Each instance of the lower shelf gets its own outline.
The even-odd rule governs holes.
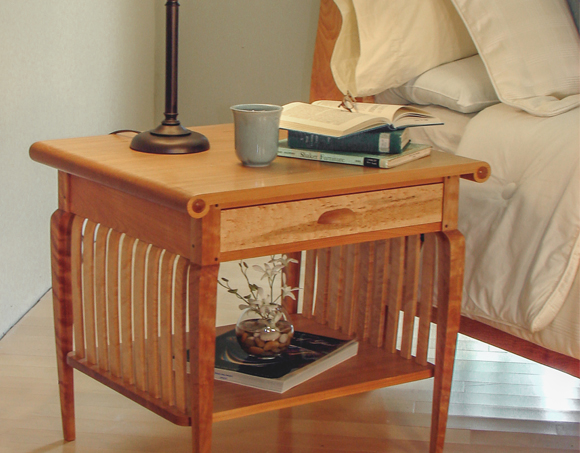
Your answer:
[[[434,377],[434,368],[433,364],[419,365],[413,360],[404,359],[397,353],[393,354],[364,342],[360,342],[357,355],[336,366],[281,394],[216,380],[214,384],[214,408],[213,421],[217,422],[250,415],[364,392],[381,388]],[[173,423],[180,425],[191,425],[191,420],[188,415],[152,396],[106,371],[101,370],[96,366],[89,365],[85,359],[77,358],[73,351],[68,357],[69,365],[90,376]],[[292,317],[296,330],[328,336],[340,337],[339,333],[327,327],[299,315]],[[217,335],[233,328],[232,325],[217,328]]]
[[[394,354],[368,344],[361,342],[356,356],[281,394],[257,389],[221,381],[214,381],[214,422],[320,401],[433,377],[434,373],[434,365],[421,366],[413,360],[402,359],[399,354]],[[296,330],[303,331],[329,336],[337,336],[337,332],[301,316],[293,317]],[[218,328],[218,334],[231,328],[231,327]]]

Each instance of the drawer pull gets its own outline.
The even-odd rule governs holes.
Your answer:
[[[349,224],[355,221],[356,215],[351,209],[345,208],[324,212],[318,219],[318,224],[329,225],[344,225]]]

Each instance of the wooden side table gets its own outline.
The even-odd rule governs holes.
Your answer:
[[[383,170],[278,158],[267,168],[245,168],[235,159],[231,124],[198,128],[213,144],[209,153],[177,156],[159,156],[131,151],[128,137],[118,135],[38,142],[30,149],[32,159],[59,169],[59,207],[52,217],[51,230],[55,327],[64,438],[75,439],[73,368],[80,370],[176,424],[192,426],[193,452],[211,452],[211,423],[435,376],[431,452],[443,449],[461,299],[464,248],[462,235],[456,230],[459,177],[483,181],[489,176],[488,164],[442,153],[390,170]],[[361,345],[358,356],[280,395],[214,380],[216,294],[219,262],[278,253],[290,253],[306,250],[304,310],[294,318],[298,329],[358,335]],[[437,365],[427,364],[426,355],[434,281],[438,298]],[[417,314],[419,321],[418,350],[413,358],[411,338]],[[397,337],[402,337],[400,351],[396,349]]]

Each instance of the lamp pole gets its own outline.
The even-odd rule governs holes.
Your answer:
[[[178,0],[167,0],[166,7],[166,69],[165,92],[165,119],[157,128],[138,134],[132,139],[131,148],[138,151],[157,154],[184,154],[201,152],[209,149],[209,143],[206,137],[183,127],[177,118],[178,84],[178,56],[179,6]]]

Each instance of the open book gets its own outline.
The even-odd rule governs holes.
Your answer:
[[[317,101],[311,104],[296,102],[288,104],[284,106],[280,122],[280,129],[296,130],[337,137],[341,137],[360,131],[387,126],[393,130],[413,126],[422,126],[443,124],[441,120],[421,109],[411,106],[365,103],[356,103],[356,111],[350,111],[341,107],[341,101]]]

